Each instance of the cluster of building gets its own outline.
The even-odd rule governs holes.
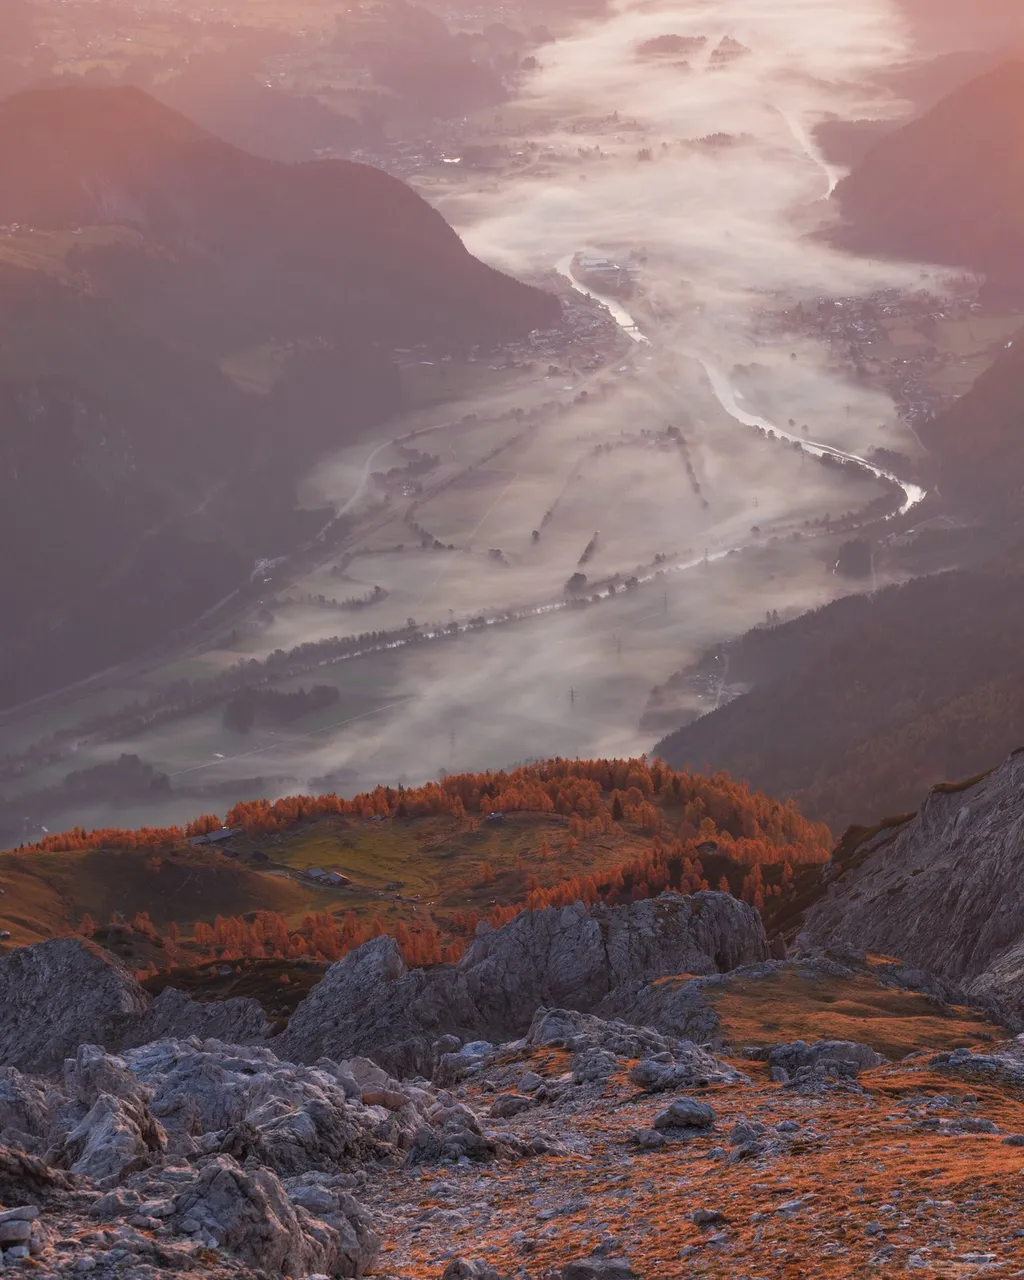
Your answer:
[[[941,349],[927,338],[930,326],[963,315],[976,315],[981,311],[971,281],[954,284],[952,296],[941,298],[925,290],[910,292],[887,288],[864,297],[822,298],[781,312],[763,313],[770,325],[806,330],[827,343],[843,363],[883,381],[899,409],[901,417],[912,426],[930,420],[956,399],[956,395],[935,385],[934,376],[942,368],[962,357]],[[920,335],[919,345],[895,346],[886,322],[900,322]]]
[[[302,873],[306,879],[327,887],[341,888],[349,886],[352,882],[350,878],[336,871],[328,871],[319,867],[309,867]]]

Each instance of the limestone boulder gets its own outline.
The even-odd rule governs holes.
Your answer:
[[[61,1070],[65,1058],[73,1057],[82,1043],[116,1045],[128,1027],[146,1010],[150,1001],[134,978],[110,955],[81,938],[59,938],[13,950],[0,958],[0,1066],[11,1066],[40,1075]]]

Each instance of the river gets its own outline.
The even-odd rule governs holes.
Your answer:
[[[927,495],[925,489],[898,476],[857,454],[789,432],[760,416],[743,409],[738,402],[740,395],[727,378],[708,358],[696,353],[691,353],[703,368],[717,401],[729,416],[743,425],[770,433],[793,444],[810,456],[819,457],[829,456],[841,461],[855,463],[877,477],[899,487],[904,495],[903,501],[895,515],[903,515],[922,502]],[[576,291],[603,304],[623,331],[636,342],[651,345],[651,339],[643,333],[634,317],[624,308],[619,300],[586,287],[576,280],[571,271],[571,257],[558,261],[556,269]]]

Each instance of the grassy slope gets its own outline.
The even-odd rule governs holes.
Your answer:
[[[9,929],[16,944],[36,941],[74,927],[86,912],[102,925],[115,911],[129,918],[137,912],[146,910],[159,930],[174,920],[211,919],[217,914],[239,914],[255,910],[278,911],[289,917],[312,908],[314,894],[284,879],[250,870],[215,852],[198,849],[182,849],[152,858],[144,852],[109,850],[65,853],[0,853],[0,928]]]
[[[576,875],[593,874],[648,851],[652,840],[641,832],[622,829],[583,840],[575,852],[566,848],[569,819],[558,815],[516,813],[499,824],[475,824],[445,816],[376,822],[362,818],[332,817],[301,824],[283,836],[237,838],[232,844],[237,860],[209,847],[189,847],[158,855],[159,871],[151,869],[151,853],[131,850],[0,854],[0,928],[11,930],[14,943],[31,942],[75,926],[86,912],[102,924],[116,911],[127,918],[146,910],[159,931],[173,920],[184,928],[195,920],[260,911],[280,912],[291,925],[314,911],[351,912],[363,918],[381,917],[387,925],[462,910],[486,913],[493,904],[522,900],[531,874],[545,887]],[[354,882],[347,889],[322,889],[300,879],[309,866],[339,871]],[[493,869],[494,882],[484,884],[480,867],[487,862]],[[552,851],[548,861],[539,857],[544,840]],[[384,886],[400,880],[404,886],[397,894]],[[254,853],[265,855],[267,862],[251,860]]]
[[[715,1007],[726,1042],[734,1046],[769,1045],[801,1039],[811,1042],[829,1037],[866,1043],[889,1059],[899,1059],[916,1050],[939,1050],[973,1045],[992,1037],[997,1028],[981,1014],[960,1007],[942,1011],[923,994],[884,987],[867,974],[857,974],[853,979],[804,975],[791,968],[766,978],[737,979],[708,997]]]

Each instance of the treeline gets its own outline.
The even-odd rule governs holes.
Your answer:
[[[568,877],[545,889],[531,876],[524,900],[496,905],[487,912],[456,910],[447,919],[425,924],[400,922],[390,928],[379,916],[363,920],[350,911],[339,918],[329,913],[309,914],[296,926],[289,926],[281,913],[261,911],[245,916],[217,916],[212,923],[197,921],[190,928],[172,921],[161,938],[145,911],[136,914],[129,927],[147,939],[159,942],[166,952],[164,967],[257,959],[308,960],[322,964],[333,963],[372,938],[392,933],[407,965],[414,968],[456,962],[462,956],[481,921],[497,929],[511,922],[521,912],[575,904],[618,906],[657,896],[667,890],[688,894],[711,889],[735,895],[761,911],[769,899],[781,899],[794,887],[794,867],[788,860],[768,866],[737,863],[732,846],[708,849],[702,862],[695,842],[675,842],[667,848],[656,841],[648,854],[627,861],[597,875]],[[78,932],[91,938],[98,933],[95,921],[87,914],[79,923]],[[154,963],[144,976],[159,971]],[[124,929],[124,921],[116,920],[110,923]]]
[[[104,848],[166,848],[225,825],[253,837],[287,831],[301,823],[332,816],[402,820],[433,815],[455,817],[524,812],[567,816],[572,841],[609,831],[618,823],[630,825],[659,840],[697,848],[710,842],[735,861],[748,866],[824,861],[832,844],[827,826],[806,821],[793,803],[781,803],[723,774],[706,775],[679,772],[660,761],[640,759],[574,760],[559,758],[506,771],[457,774],[416,788],[380,787],[347,800],[334,794],[239,802],[222,819],[214,814],[201,815],[184,828],[85,831],[79,827],[27,846],[27,851],[65,851]]]
[[[268,688],[245,689],[234,695],[224,707],[223,720],[225,727],[236,733],[248,733],[256,724],[285,725],[312,713],[326,709],[340,701],[340,693],[337,687],[328,685],[317,685],[308,690],[302,688],[292,692],[283,692]]]

